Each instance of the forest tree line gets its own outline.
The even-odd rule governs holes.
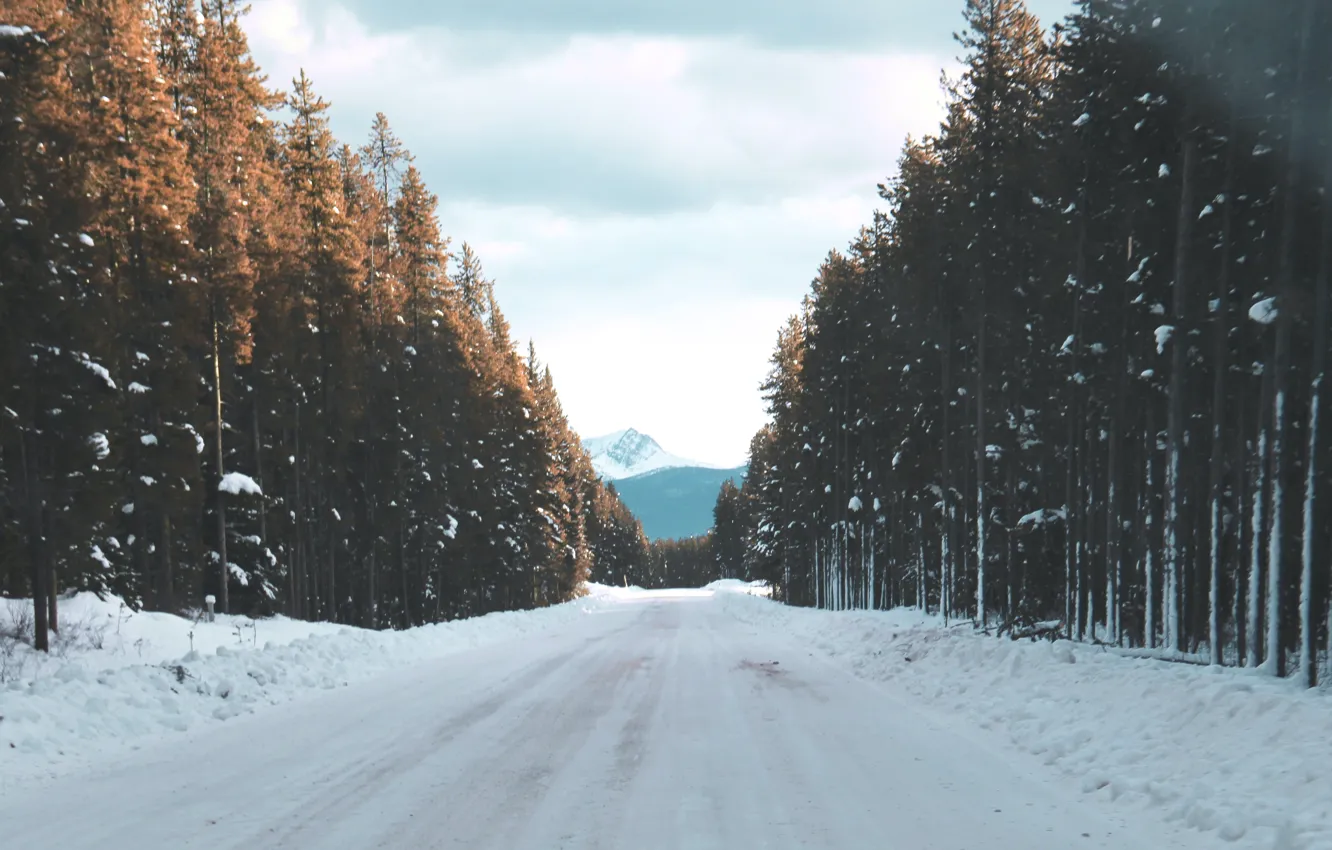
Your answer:
[[[594,567],[614,574],[647,550],[640,525],[600,480],[564,416],[549,372],[531,350],[521,357],[478,257],[441,235],[436,199],[382,114],[359,146],[339,143],[329,130],[328,106],[302,71],[286,93],[271,89],[249,53],[238,0],[13,0],[0,25],[0,593],[34,598],[39,649],[59,623],[57,599],[69,589],[116,593],[133,605],[176,612],[214,595],[222,612],[272,613],[384,628],[567,601]]]
[[[747,505],[740,486],[728,479],[721,487],[713,511],[713,527],[704,534],[678,539],[664,538],[651,540],[642,550],[633,551],[633,555],[602,564],[593,570],[593,579],[601,584],[635,586],[647,589],[699,588],[722,578],[743,579],[746,569],[746,524],[748,520]],[[615,488],[612,482],[606,488],[614,494]],[[632,551],[626,546],[621,551]]]
[[[1079,0],[1072,15],[1047,31],[1018,0],[968,0],[960,34],[961,75],[947,81],[947,115],[935,135],[907,140],[896,177],[878,188],[887,208],[821,265],[801,311],[781,330],[764,391],[771,422],[755,436],[739,507],[745,574],[769,580],[789,603],[839,609],[915,605],[998,632],[1037,627],[1186,660],[1251,666],[1314,684],[1329,641],[1329,545],[1332,541],[1325,377],[1332,246],[1332,18],[1332,4],[1315,0],[1176,2],[1172,0]]]

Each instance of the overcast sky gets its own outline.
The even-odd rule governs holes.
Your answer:
[[[758,390],[781,322],[796,310],[826,252],[845,246],[878,205],[874,187],[892,173],[905,136],[932,133],[941,117],[940,71],[954,65],[963,0],[571,0],[255,0],[247,25],[254,54],[274,85],[284,89],[302,66],[331,105],[332,127],[344,142],[363,144],[375,112],[383,110],[441,201],[440,221],[456,247],[466,240],[477,250],[518,340],[532,339],[551,368],[570,421],[586,437],[632,426],[655,437],[670,452],[714,464],[739,465],[765,415]],[[1048,23],[1068,12],[1071,0],[1029,0],[1029,6]]]

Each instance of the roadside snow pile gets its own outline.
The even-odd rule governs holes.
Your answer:
[[[726,593],[736,593],[760,596],[771,596],[771,589],[767,582],[763,581],[746,582],[735,579],[721,579],[712,582],[705,586],[704,590]]]
[[[606,598],[618,599],[630,597],[645,593],[640,586],[627,586],[607,585],[594,582],[584,582],[587,598],[597,599]]]
[[[656,599],[673,599],[710,597],[718,593],[746,593],[754,595],[767,596],[772,592],[766,582],[758,581],[748,583],[733,579],[720,579],[712,582],[702,588],[670,588],[646,590],[638,586],[625,587],[587,582],[585,586],[589,597],[611,599],[618,601],[648,601]]]
[[[99,599],[95,594],[86,592],[59,599],[60,631],[51,633],[51,654],[31,650],[32,600],[0,598],[0,635],[10,639],[0,643],[0,687],[11,681],[44,677],[72,662],[100,670],[140,664],[155,664],[180,658],[192,651],[209,655],[223,646],[230,649],[255,648],[271,644],[285,644],[307,636],[336,634],[347,628],[336,624],[295,620],[280,616],[256,620],[242,616],[218,614],[210,624],[196,614],[189,618],[161,612],[133,611],[115,596]]]
[[[401,631],[377,631],[280,619],[254,621],[219,617],[219,623],[205,624],[161,614],[136,613],[106,628],[100,646],[69,646],[63,654],[41,659],[0,685],[0,787],[32,777],[62,773],[83,764],[95,752],[132,746],[163,734],[245,714],[263,706],[286,702],[312,691],[339,687],[390,669],[552,629],[612,603],[608,598],[587,598],[536,611],[508,612]],[[83,606],[95,622],[107,612],[81,597],[62,603],[67,632],[74,632],[72,612]],[[195,651],[172,653],[190,630],[194,629]],[[8,639],[1,648],[15,658],[32,650]],[[7,615],[22,607],[20,600],[4,600]],[[126,616],[115,601],[108,602],[118,619]]]
[[[834,613],[788,607],[738,594],[717,594],[729,612],[741,620],[777,631],[848,666],[862,678],[882,681],[937,708],[995,732],[1079,782],[1083,791],[1106,799],[1162,808],[1168,817],[1218,837],[1218,846],[1272,850],[1332,850],[1332,700],[1327,692],[1304,692],[1292,684],[1248,671],[1133,659],[1088,645],[1004,640],[975,634],[967,624],[946,630],[937,619],[911,611]]]

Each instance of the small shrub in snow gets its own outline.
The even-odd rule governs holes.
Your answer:
[[[27,664],[34,632],[33,615],[31,606],[14,606],[8,608],[4,616],[0,618],[0,685],[15,681],[22,677]]]

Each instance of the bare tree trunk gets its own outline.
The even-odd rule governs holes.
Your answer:
[[[1302,565],[1300,588],[1300,681],[1306,688],[1315,688],[1318,682],[1316,631],[1318,626],[1314,618],[1314,545],[1318,530],[1316,503],[1318,484],[1318,460],[1320,432],[1320,410],[1327,357],[1327,332],[1329,305],[1329,280],[1332,276],[1332,192],[1332,146],[1329,146],[1324,174],[1322,247],[1315,290],[1315,312],[1313,354],[1308,419],[1303,516]],[[1329,620],[1329,647],[1332,651],[1332,620]]]
[[[171,519],[169,515],[164,513],[162,517],[161,540],[159,545],[162,555],[162,565],[161,590],[158,601],[159,607],[167,611],[175,611],[174,582],[174,562],[172,554],[173,548],[171,544],[173,535]]]
[[[1092,642],[1097,641],[1096,598],[1097,582],[1093,571],[1095,562],[1094,558],[1093,527],[1092,518],[1095,508],[1094,497],[1096,485],[1095,454],[1094,448],[1095,438],[1092,432],[1093,423],[1089,422],[1085,437],[1085,447],[1084,460],[1081,466],[1083,482],[1080,488],[1081,508],[1079,512],[1080,537],[1083,541],[1081,562],[1086,576],[1086,611],[1087,633]]]
[[[1249,525],[1243,520],[1249,514],[1247,498],[1250,492],[1250,464],[1246,438],[1245,405],[1238,405],[1235,445],[1232,450],[1235,457],[1234,465],[1236,480],[1236,516],[1238,520],[1235,548],[1233,554],[1234,598],[1232,602],[1233,619],[1236,635],[1236,664],[1242,666],[1246,663],[1248,634],[1247,603],[1248,576],[1245,570],[1246,554],[1249,550],[1247,532]]]
[[[48,627],[53,632],[59,632],[58,604],[59,587],[56,563],[52,559],[49,565],[49,571],[47,591]]]
[[[260,399],[256,389],[252,398],[252,435],[255,476],[262,491],[264,486],[263,462],[259,407]],[[260,536],[264,546],[268,547],[268,538],[266,528],[266,499],[261,497],[258,501],[258,507],[260,530]]]
[[[1077,262],[1075,281],[1072,336],[1073,342],[1068,380],[1069,400],[1066,412],[1065,515],[1064,519],[1065,551],[1065,609],[1066,631],[1069,638],[1082,637],[1082,578],[1078,555],[1081,543],[1078,505],[1082,483],[1080,466],[1082,429],[1079,428],[1082,413],[1080,395],[1078,390],[1079,356],[1082,315],[1082,288],[1085,284],[1086,266],[1086,210],[1087,206],[1085,188],[1080,194],[1080,208]]]
[[[983,629],[987,625],[985,590],[987,553],[986,540],[986,512],[985,471],[988,454],[985,427],[986,333],[985,287],[984,270],[979,272],[979,317],[976,394],[976,528],[977,538],[976,601],[977,617]]]
[[[1260,413],[1255,444],[1253,487],[1251,499],[1250,560],[1248,596],[1248,643],[1246,657],[1246,666],[1255,668],[1259,665],[1262,646],[1261,618],[1262,614],[1262,546],[1266,524],[1264,513],[1267,491],[1266,479],[1267,435],[1266,414]],[[1265,411],[1270,394],[1272,368],[1267,365],[1264,369],[1261,411]]]
[[[1222,505],[1223,497],[1225,380],[1228,363],[1230,270],[1234,218],[1232,193],[1237,154],[1238,110],[1232,101],[1230,114],[1225,175],[1221,265],[1214,322],[1212,424],[1212,451],[1209,474],[1209,553],[1208,622],[1209,662],[1217,666],[1223,663],[1220,624],[1220,594],[1223,533]]]
[[[929,614],[929,608],[926,563],[924,522],[923,524],[923,511],[917,511],[917,546],[918,550],[917,573],[917,592],[918,608],[925,614]]]
[[[327,619],[333,622],[339,622],[336,592],[336,563],[338,534],[340,527],[340,522],[336,520],[329,525],[329,539],[328,544],[329,548],[327,560],[328,564],[328,578],[326,583],[327,605]]]
[[[28,537],[28,545],[31,570],[34,601],[34,648],[38,651],[49,652],[49,607],[46,600],[50,590],[47,586],[49,571],[45,562],[49,551],[44,536],[42,509],[39,505],[33,505],[30,514],[30,525]]]
[[[295,556],[292,570],[294,591],[292,600],[293,616],[298,618],[306,616],[305,582],[306,558],[304,529],[305,523],[305,507],[303,499],[302,474],[303,459],[301,446],[300,403],[298,398],[294,404],[294,430],[293,434],[294,464],[294,509],[295,519],[293,531],[295,536]]]
[[[1295,304],[1294,270],[1299,186],[1304,133],[1303,90],[1306,84],[1309,47],[1316,0],[1305,0],[1296,65],[1296,78],[1291,107],[1290,143],[1283,186],[1281,241],[1278,257],[1278,309],[1273,361],[1273,413],[1270,463],[1271,497],[1268,567],[1267,652],[1263,666],[1266,671],[1278,677],[1286,675],[1282,635],[1282,608],[1284,538],[1285,445],[1287,434],[1287,377]]]
[[[941,400],[941,417],[942,461],[940,477],[941,519],[940,525],[941,531],[940,589],[939,594],[940,609],[946,624],[950,613],[950,602],[948,595],[952,557],[950,542],[952,530],[951,483],[949,413],[951,398],[951,321],[944,305],[945,314],[943,322]]]
[[[1010,620],[1014,616],[1016,600],[1014,591],[1015,559],[1015,543],[1013,530],[1015,523],[1015,511],[1011,494],[1016,493],[1016,462],[1010,459],[1006,468],[1006,490],[1010,497],[1006,503],[1007,507],[1004,520],[1006,529],[1005,538],[1005,582],[1006,596],[1004,606],[1004,620]]]
[[[1144,489],[1146,538],[1144,550],[1144,577],[1145,595],[1144,618],[1144,646],[1153,649],[1156,645],[1156,583],[1154,557],[1155,543],[1152,532],[1154,525],[1154,513],[1152,501],[1155,492],[1154,477],[1154,464],[1157,445],[1157,436],[1154,425],[1154,418],[1150,409],[1147,415],[1147,427],[1145,437],[1145,485]]]
[[[1065,449],[1067,454],[1065,466],[1064,544],[1065,578],[1065,634],[1070,640],[1076,636],[1076,618],[1075,553],[1076,537],[1074,529],[1075,505],[1074,493],[1075,481],[1075,467],[1077,451],[1075,444],[1076,427],[1075,422],[1075,401],[1066,412],[1067,422]],[[1073,393],[1076,399],[1076,389]]]
[[[220,483],[225,475],[224,462],[219,327],[214,303],[212,321],[212,355],[214,370],[214,435],[216,471]],[[216,494],[216,504],[218,531],[218,550],[220,558],[220,611],[225,614],[230,612],[229,599],[229,580],[230,576],[227,551],[225,506],[226,507],[225,493],[219,484]]]
[[[46,548],[44,535],[42,495],[34,460],[28,446],[25,432],[20,428],[19,433],[20,461],[23,473],[24,497],[27,507],[27,544],[34,615],[34,648],[38,651],[49,652],[49,609],[46,603],[46,584],[47,572],[43,569]]]
[[[1175,323],[1171,336],[1171,372],[1169,386],[1167,436],[1167,460],[1165,472],[1165,503],[1163,559],[1163,620],[1165,649],[1179,651],[1181,632],[1179,601],[1184,542],[1180,527],[1183,502],[1183,487],[1180,480],[1185,428],[1184,382],[1187,365],[1189,306],[1188,278],[1191,273],[1190,254],[1196,217],[1194,206],[1197,143],[1191,109],[1186,112],[1186,125],[1183,141],[1183,166],[1176,235],[1172,317]]]

